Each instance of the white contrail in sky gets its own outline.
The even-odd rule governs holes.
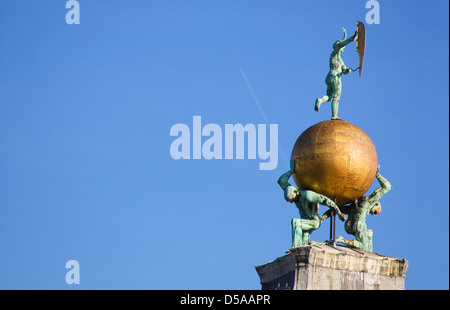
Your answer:
[[[270,123],[259,100],[255,92],[242,67],[240,67],[241,74],[252,97],[258,109],[259,110],[264,121],[269,127]],[[279,143],[278,142],[278,146],[283,159],[285,162],[285,164],[289,166],[289,162]]]

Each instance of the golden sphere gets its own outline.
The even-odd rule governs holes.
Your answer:
[[[329,120],[315,124],[303,132],[296,141],[291,156],[295,161],[295,170],[293,178],[299,188],[305,190],[312,190],[333,200],[340,206],[350,203],[364,195],[370,187],[375,177],[378,163],[376,150],[374,144],[366,133],[358,127],[344,120]]]

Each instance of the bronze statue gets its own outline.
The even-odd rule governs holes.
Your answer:
[[[321,221],[319,215],[319,204],[320,204],[330,207],[339,217],[343,221],[345,221],[345,215],[340,211],[338,206],[330,199],[311,190],[300,190],[292,186],[288,181],[291,176],[294,172],[295,166],[295,160],[290,160],[290,170],[285,173],[278,179],[278,183],[283,190],[286,201],[295,203],[299,211],[301,219],[294,218],[291,222],[292,226],[292,248],[310,244],[310,235],[312,232],[320,227]]]
[[[329,61],[330,69],[325,80],[327,87],[327,94],[321,98],[316,98],[315,108],[317,112],[323,102],[331,101],[332,120],[321,122],[310,127],[301,134],[294,145],[291,156],[290,169],[278,179],[278,183],[284,191],[285,201],[294,202],[299,210],[301,219],[292,219],[292,248],[317,243],[310,241],[310,233],[320,227],[322,221],[336,213],[345,224],[345,231],[355,236],[355,240],[348,240],[340,236],[336,238],[332,236],[330,242],[338,242],[353,247],[372,252],[373,248],[372,240],[373,236],[372,230],[367,229],[366,220],[368,214],[378,214],[381,210],[379,199],[392,188],[391,184],[380,175],[376,150],[369,136],[356,126],[348,122],[338,119],[338,109],[341,92],[341,75],[349,73],[358,69],[361,76],[365,47],[365,28],[363,22],[357,22],[357,31],[348,39],[344,28],[344,37],[333,44],[333,49]],[[357,39],[356,49],[359,55],[359,67],[355,70],[347,67],[342,60],[341,55],[346,45]],[[376,177],[380,185],[370,196],[363,196]],[[319,218],[319,204],[325,205],[331,208]],[[291,186],[288,182],[291,175],[300,189]],[[344,214],[348,215],[347,221]]]
[[[381,205],[378,200],[385,194],[392,189],[392,187],[388,180],[381,176],[379,172],[379,165],[375,176],[381,185],[369,196],[364,196],[356,200],[350,205],[339,207],[344,214],[348,214],[348,218],[345,223],[345,230],[347,233],[355,236],[355,240],[350,240],[346,239],[341,236],[337,237],[334,241],[337,242],[366,251],[373,252],[373,245],[372,241],[373,235],[373,230],[367,229],[366,222],[366,218],[368,214],[379,214],[381,211]],[[327,210],[321,218],[321,222],[330,216],[330,212]]]
[[[346,39],[346,31],[343,27],[344,35],[342,40],[336,41],[333,45],[333,51],[331,54],[329,61],[329,65],[330,69],[326,77],[325,82],[327,86],[327,94],[321,98],[317,98],[315,102],[315,110],[318,111],[322,103],[326,102],[331,101],[332,119],[339,119],[338,114],[338,109],[341,92],[341,78],[342,74],[346,74],[351,73],[352,69],[346,67],[342,58],[341,59],[341,55],[344,50],[346,45],[353,41],[357,38],[357,32],[353,35],[350,38]]]

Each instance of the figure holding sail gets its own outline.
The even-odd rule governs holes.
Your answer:
[[[341,79],[342,74],[345,75],[355,70],[346,66],[341,56],[341,55],[345,48],[349,43],[358,39],[357,44],[357,51],[360,56],[359,74],[361,75],[361,72],[364,54],[365,44],[365,31],[364,24],[357,22],[357,30],[354,35],[347,39],[346,29],[343,27],[344,35],[343,39],[336,41],[333,45],[333,51],[330,56],[329,63],[330,69],[326,77],[325,82],[327,85],[327,92],[325,96],[316,99],[315,104],[315,110],[319,111],[321,104],[325,102],[331,101],[332,120],[339,119],[338,114],[338,109],[342,86]]]

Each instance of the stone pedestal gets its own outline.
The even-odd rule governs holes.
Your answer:
[[[264,265],[254,266],[258,272],[263,290],[289,289],[294,290],[404,290],[408,261],[404,259],[395,258],[342,246],[314,245],[291,249],[286,255]]]

